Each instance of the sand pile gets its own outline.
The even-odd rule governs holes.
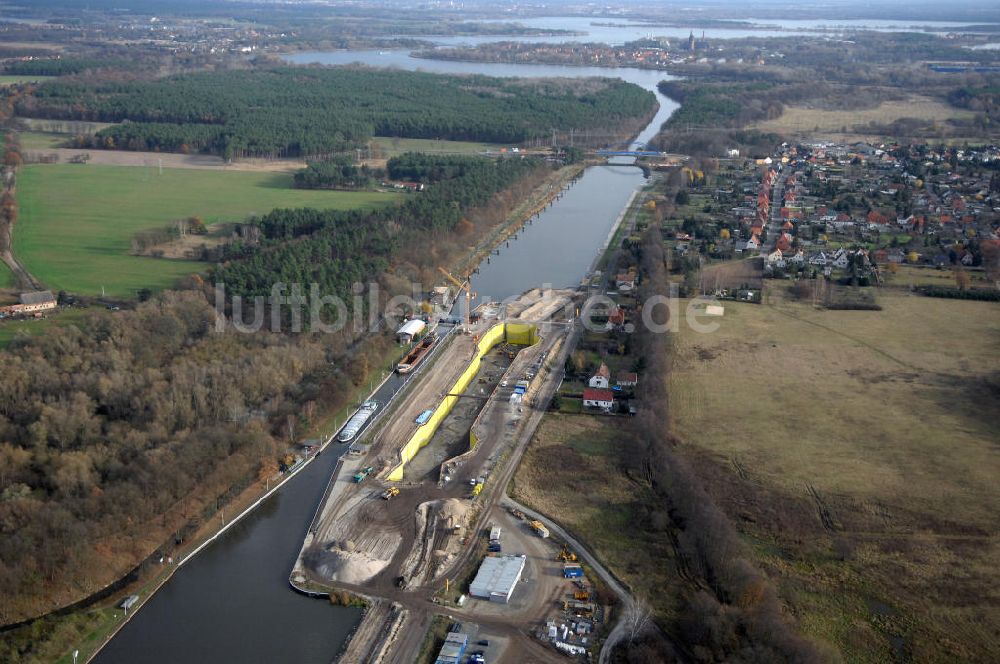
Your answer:
[[[443,525],[452,527],[460,525],[464,525],[468,515],[469,507],[465,502],[455,498],[451,498],[440,502],[438,506],[438,517]]]
[[[333,543],[325,550],[314,550],[311,556],[310,565],[314,570],[325,578],[335,581],[351,584],[360,584],[369,580],[386,568],[389,564],[389,560],[377,558],[364,551],[358,551],[353,542],[348,540],[341,543]]]

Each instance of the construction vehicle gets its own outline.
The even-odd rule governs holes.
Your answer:
[[[527,516],[520,510],[515,508],[511,508],[510,511],[511,515],[520,520],[524,520]]]
[[[389,486],[381,495],[382,498],[387,501],[398,495],[400,492],[398,488],[394,486]]]
[[[374,468],[369,466],[358,471],[353,477],[354,483],[359,483],[363,481],[367,476],[373,472]]]
[[[483,489],[484,484],[478,484],[473,488],[472,492],[472,496],[475,497],[479,496]]]
[[[441,267],[437,269],[450,281],[458,288],[458,293],[465,292],[466,300],[466,305],[464,313],[464,327],[467,332],[470,328],[470,322],[471,302],[477,295],[471,291],[471,285],[469,279],[460,280]]]
[[[587,602],[582,602],[574,600],[563,600],[562,605],[564,611],[569,612],[575,615],[588,618],[592,616],[594,612],[594,604]]]
[[[574,600],[586,602],[590,599],[590,593],[585,590],[578,590],[574,592]]]
[[[556,558],[557,561],[566,562],[577,562],[577,558],[576,554],[564,546],[563,546]]]
[[[543,538],[548,538],[550,534],[546,526],[539,521],[533,519],[529,524],[536,534]]]

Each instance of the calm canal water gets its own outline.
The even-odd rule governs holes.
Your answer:
[[[263,505],[183,567],[114,638],[95,660],[101,664],[142,663],[290,662],[324,664],[331,662],[360,618],[360,612],[300,596],[289,589],[287,579],[312,515],[336,461],[337,449],[333,448],[305,469]],[[567,286],[578,283],[596,255],[631,193],[645,181],[638,168],[609,165],[589,168],[567,192],[495,256],[473,279],[473,287],[482,295],[498,301],[540,285]],[[356,51],[352,52],[295,54],[290,61],[341,64],[353,62],[448,73],[480,73],[501,76],[617,76],[652,90],[664,74],[643,70],[477,64],[413,59],[401,52]],[[677,105],[658,95],[661,110],[637,139],[642,143],[651,138]],[[393,391],[394,382],[382,391]]]

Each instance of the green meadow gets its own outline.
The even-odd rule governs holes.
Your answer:
[[[179,169],[62,164],[46,164],[26,166],[19,171],[17,191],[20,213],[13,248],[28,270],[54,291],[64,290],[83,294],[131,297],[141,288],[164,289],[189,274],[205,271],[206,263],[130,255],[131,240],[139,230],[167,227],[173,220],[198,215],[208,224],[224,221],[238,221],[282,207],[307,207],[343,209],[369,208],[393,202],[395,195],[387,193],[292,190],[290,173]]]

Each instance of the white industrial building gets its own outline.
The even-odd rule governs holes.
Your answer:
[[[416,335],[423,331],[426,326],[425,321],[415,318],[406,322],[397,330],[396,334],[400,343],[410,343]]]
[[[504,555],[485,558],[470,586],[470,596],[496,602],[505,603],[509,601],[525,567],[526,559],[525,555]]]

